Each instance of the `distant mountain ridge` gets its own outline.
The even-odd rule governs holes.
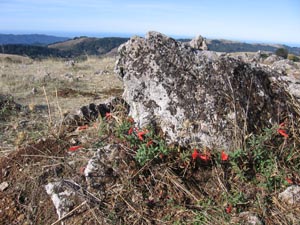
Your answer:
[[[288,50],[288,52],[296,55],[300,55],[300,48],[298,47],[291,47],[286,45],[274,44],[264,44],[256,43],[252,44],[241,42],[230,41],[224,40],[208,40],[207,43],[209,49],[213,51],[224,52],[229,52],[227,53],[234,52],[255,52],[260,50],[263,51],[275,52],[278,48],[283,48]]]
[[[71,38],[64,37],[60,37],[48,35],[40,34],[26,34],[22,35],[8,34],[0,34],[0,44],[15,44],[34,45],[47,45],[58,42],[62,42],[70,39]]]
[[[45,46],[40,46],[24,44],[5,44],[0,45],[0,53],[9,54],[14,54],[26,56],[33,58],[40,58],[53,57],[68,58],[84,56],[89,55],[103,55],[107,53],[121,45],[123,43],[130,39],[128,38],[120,38],[116,37],[98,38],[80,37],[76,37],[73,39],[69,40],[52,44]]]
[[[50,45],[48,45],[49,48],[64,51],[69,51],[73,53],[71,54],[78,55],[86,54],[89,55],[101,55],[105,54],[129,40],[129,38],[114,37],[96,38],[84,37],[80,37],[78,38],[74,38],[74,39],[63,42],[57,43]]]
[[[111,56],[116,54],[116,48],[128,40],[130,38],[112,37],[98,38],[82,36],[83,37],[76,37],[72,39],[45,35],[2,35],[0,33],[0,53],[24,55],[34,58],[57,57],[65,58],[78,57],[84,55],[103,55],[111,52]],[[300,56],[300,47],[292,47],[285,45],[259,44],[252,44],[226,40],[215,40],[207,39],[207,43],[209,50],[220,52],[256,52],[260,50],[263,51],[275,52],[279,48],[283,48],[287,49],[289,53]],[[187,42],[191,39],[178,39],[180,41]],[[14,44],[14,42],[22,42],[22,44]],[[7,41],[8,37],[11,37],[10,41]],[[6,38],[7,42],[2,41]]]

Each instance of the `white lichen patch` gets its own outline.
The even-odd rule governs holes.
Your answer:
[[[63,190],[61,186],[61,182],[55,182],[51,183],[48,183],[45,187],[47,194],[51,196],[51,199],[56,209],[57,214],[59,219],[61,218],[69,212],[73,206],[74,205],[70,198],[74,193],[70,191],[66,190]]]

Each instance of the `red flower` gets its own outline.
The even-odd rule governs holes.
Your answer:
[[[153,143],[153,141],[151,140],[147,142],[146,147],[148,147],[152,145]]]
[[[228,154],[226,154],[223,150],[221,153],[221,160],[223,161],[227,161],[229,157]]]
[[[142,141],[144,140],[143,136],[147,133],[145,131],[141,131],[137,133],[138,139]]]
[[[73,152],[79,149],[80,148],[82,148],[82,146],[71,146],[69,149],[69,151]]]
[[[128,135],[131,135],[133,132],[133,127],[131,127],[128,131]]]
[[[206,161],[210,160],[210,155],[208,154],[199,154],[199,158],[204,161]]]
[[[289,137],[285,130],[281,129],[279,129],[277,130],[279,134],[286,138],[288,138]]]
[[[230,214],[232,211],[232,206],[230,205],[228,205],[225,210],[227,214]]]
[[[293,181],[291,179],[287,178],[284,180],[286,180],[288,184],[293,184]]]
[[[108,120],[112,118],[112,114],[108,112],[106,112],[105,118]]]
[[[197,156],[198,158],[198,153],[197,149],[194,149],[194,153],[193,151],[192,156],[193,160],[196,160]]]

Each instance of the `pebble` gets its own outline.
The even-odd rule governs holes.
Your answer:
[[[7,189],[9,185],[8,182],[2,182],[0,185],[0,190],[3,191]]]

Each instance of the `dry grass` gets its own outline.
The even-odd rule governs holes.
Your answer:
[[[62,60],[54,59],[49,59],[38,61],[33,61],[30,63],[14,63],[3,61],[0,62],[1,71],[0,72],[0,87],[2,94],[12,94],[20,104],[40,104],[44,103],[44,95],[42,87],[45,86],[46,92],[50,95],[55,97],[55,90],[69,88],[97,94],[102,98],[106,96],[101,96],[101,91],[108,91],[113,88],[120,89],[122,88],[122,83],[114,75],[113,70],[115,59],[113,58],[105,58],[101,59],[94,57],[78,62],[73,66]],[[62,105],[68,109],[82,105],[82,103],[92,99],[78,98],[78,96],[72,96],[77,100],[68,105],[71,99],[67,101],[61,101]],[[33,95],[31,93],[33,88],[37,88],[37,94]],[[102,71],[107,71],[107,74],[96,74]]]
[[[63,114],[78,109],[82,106],[94,102],[101,101],[112,95],[121,95],[122,91],[122,82],[114,75],[113,70],[115,58],[106,58],[88,57],[87,60],[75,62],[74,66],[64,60],[56,59],[32,60],[26,57],[0,54],[0,86],[1,94],[8,94],[13,96],[15,102],[19,103],[24,107],[21,113],[13,112],[7,113],[14,115],[0,123],[0,154],[6,154],[13,150],[17,147],[31,140],[36,140],[46,135],[58,121],[62,119]]]

